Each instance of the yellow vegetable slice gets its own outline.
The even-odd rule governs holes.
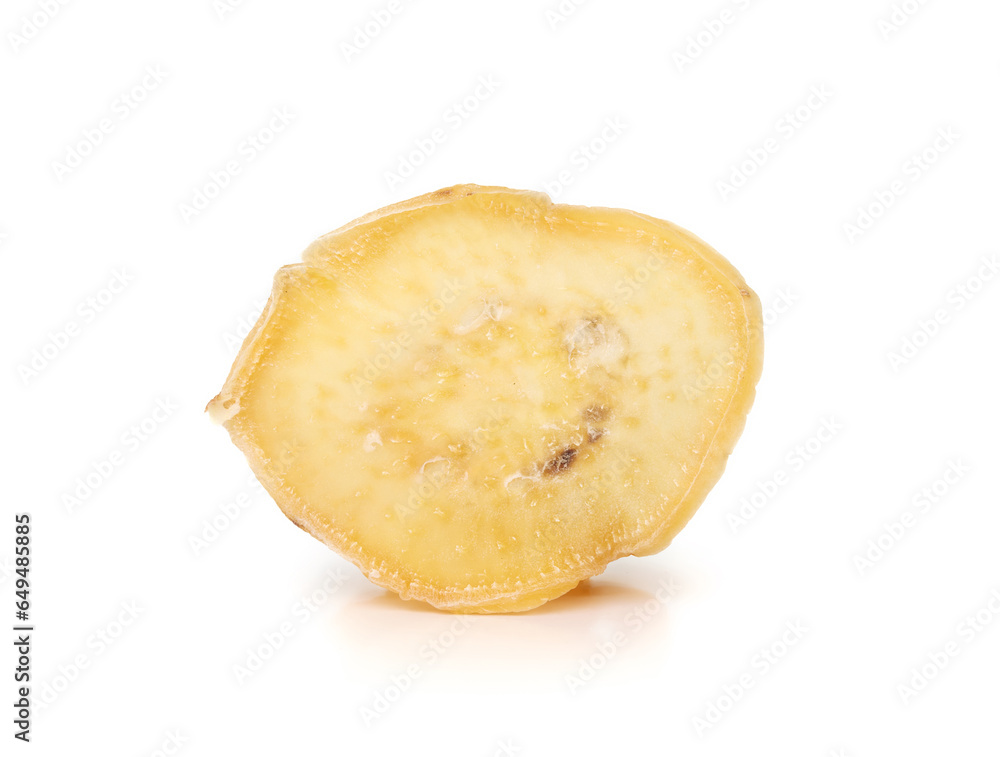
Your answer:
[[[559,596],[621,556],[651,554],[666,547],[717,482],[746,420],[762,365],[761,304],[732,265],[702,241],[673,224],[624,210],[556,205],[541,193],[463,184],[372,213],[314,242],[299,263],[281,268],[261,318],[244,343],[225,385],[207,409],[227,429],[261,482],[291,520],[357,565],[370,580],[401,595],[456,612],[525,611]]]

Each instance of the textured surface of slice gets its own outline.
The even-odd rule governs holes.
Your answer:
[[[270,301],[244,346],[222,391],[209,405],[288,517],[355,563],[371,580],[404,596],[462,612],[498,612],[528,609],[560,595],[623,555],[659,552],[684,525],[719,477],[746,419],[762,364],[760,302],[733,267],[703,242],[674,225],[627,211],[554,205],[543,194],[468,185],[447,189],[379,211],[320,239],[305,251],[303,262],[279,270]]]

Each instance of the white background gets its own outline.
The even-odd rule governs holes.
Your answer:
[[[405,2],[245,2],[226,12],[211,1],[50,3],[10,0],[1,13],[0,263],[2,267],[4,481],[2,626],[13,626],[14,511],[32,513],[33,741],[10,750],[43,755],[261,754],[436,755],[700,754],[873,755],[999,754],[1000,574],[996,472],[998,278],[984,261],[997,261],[999,6],[986,0],[909,2],[894,18],[892,2],[564,2]],[[587,586],[528,615],[477,618],[470,624],[388,595],[291,523],[252,481],[242,456],[203,412],[270,289],[271,276],[316,237],[385,204],[462,181],[549,190],[559,201],[630,208],[677,222],[707,240],[738,267],[768,309],[765,366],[756,404],[727,472],[691,523],[660,556],[619,561]],[[12,644],[1,644],[5,703],[14,701]],[[196,214],[185,211],[200,191],[213,196]],[[432,154],[410,156],[438,128]],[[212,185],[231,160],[239,173]],[[13,742],[10,705],[2,739]]]

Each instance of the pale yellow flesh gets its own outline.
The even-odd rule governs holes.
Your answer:
[[[543,194],[461,185],[389,208],[316,241],[300,263],[279,271],[270,303],[244,345],[226,385],[208,408],[227,428],[279,505],[291,519],[356,563],[372,581],[408,597],[460,612],[499,612],[529,609],[564,593],[620,556],[658,552],[680,531],[720,475],[751,405],[762,358],[759,301],[732,266],[701,241],[672,225],[625,211],[553,205]]]

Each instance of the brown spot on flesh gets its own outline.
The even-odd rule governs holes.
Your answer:
[[[563,450],[557,455],[545,463],[542,472],[545,475],[551,475],[563,472],[569,468],[573,463],[578,453],[577,448],[569,447]]]

